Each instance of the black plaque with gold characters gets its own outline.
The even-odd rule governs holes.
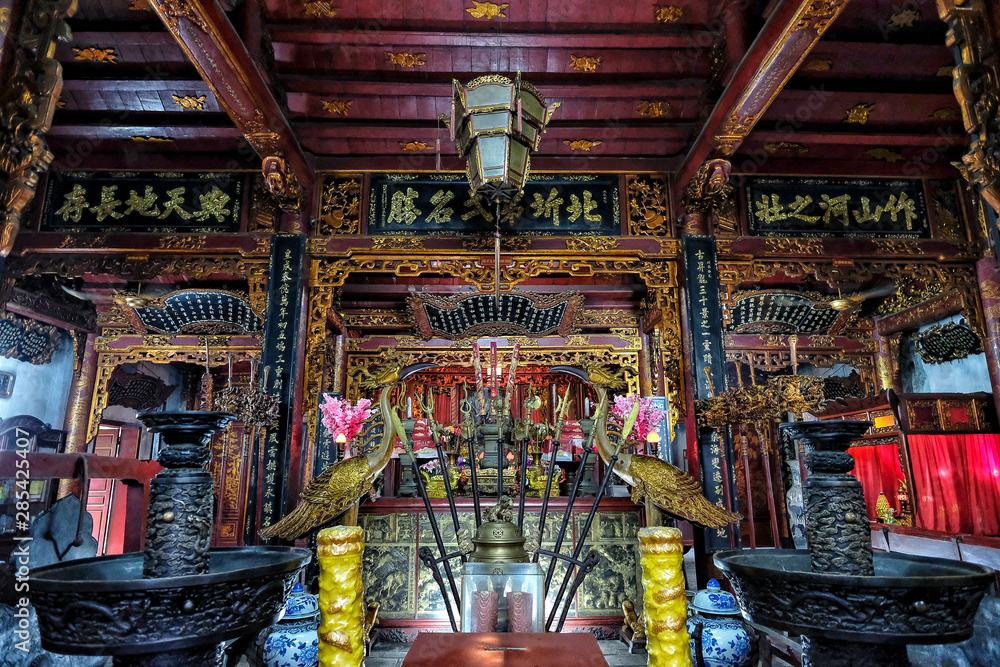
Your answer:
[[[715,237],[686,235],[682,239],[688,311],[691,337],[694,394],[696,399],[707,399],[726,390],[723,361],[725,357],[723,342],[720,282]],[[704,497],[715,505],[727,509],[725,484],[729,485],[729,498],[736,498],[735,485],[732,475],[734,464],[733,450],[727,429],[699,428],[698,451]],[[731,536],[739,547],[739,530],[732,534],[733,525],[717,529],[705,528],[704,539],[706,551],[712,552],[732,548]]]
[[[108,230],[165,233],[188,232],[232,232],[239,231],[244,175],[240,173],[209,173],[199,174],[120,172],[53,172],[49,178],[40,225],[40,231],[89,231],[98,232]]]
[[[470,194],[465,174],[418,174],[384,173],[372,175],[370,183],[368,233],[378,235],[452,235],[481,234],[495,229],[498,207],[482,196]],[[500,227],[503,232],[533,235],[618,235],[621,227],[618,176],[605,174],[533,174],[522,193],[499,207]]]
[[[914,180],[810,178],[747,178],[745,183],[748,221],[751,234],[761,236],[808,236],[922,238],[931,236],[922,181]]]

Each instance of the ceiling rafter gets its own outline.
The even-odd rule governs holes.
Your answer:
[[[679,193],[708,158],[727,158],[733,154],[809,54],[829,26],[851,0],[779,0],[761,31],[736,69],[681,166],[674,181]]]
[[[218,4],[213,0],[150,0],[150,6],[159,16],[254,150],[262,157],[282,155],[305,189],[310,190],[315,179],[314,171],[282,109],[254,62],[246,46]]]

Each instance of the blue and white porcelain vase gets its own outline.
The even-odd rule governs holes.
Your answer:
[[[739,617],[740,611],[732,594],[722,590],[718,580],[710,579],[706,588],[697,593],[689,606],[693,613],[688,617],[687,625],[691,640],[692,663],[699,665],[697,655],[699,640],[705,667],[749,667],[751,648],[750,636]]]
[[[286,604],[285,613],[281,621],[270,628],[270,632],[264,643],[262,656],[265,667],[316,667],[318,663],[318,641],[319,609],[317,596],[305,593],[304,589],[300,583],[296,583]]]

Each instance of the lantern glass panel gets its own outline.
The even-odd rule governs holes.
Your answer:
[[[514,89],[513,85],[490,84],[484,84],[472,89],[466,89],[466,106],[473,110],[476,108],[498,106],[505,106],[509,108],[514,105]]]
[[[496,616],[496,632],[543,632],[544,598],[542,594],[543,580],[541,569],[537,563],[469,563],[464,565],[462,580],[462,632],[482,632],[488,629],[478,627],[480,619],[491,625],[494,607]],[[495,602],[491,600],[491,593],[496,593]]]

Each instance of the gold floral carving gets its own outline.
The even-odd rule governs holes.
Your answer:
[[[506,4],[498,4],[491,2],[480,2],[472,0],[474,7],[464,10],[475,18],[485,18],[488,20],[494,18],[506,18],[506,14],[502,12],[510,5]]]
[[[570,66],[574,69],[587,72],[596,72],[597,69],[601,62],[601,57],[571,55]]]
[[[178,23],[182,20],[188,20],[200,28],[203,32],[209,32],[207,23],[196,8],[195,8],[190,0],[155,0],[160,12],[163,17],[166,24],[171,31],[175,31]]]
[[[421,141],[414,141],[406,142],[400,141],[399,144],[400,149],[406,151],[421,151],[434,149],[434,147]]]
[[[173,137],[165,136],[148,136],[134,135],[129,138],[134,142],[153,143],[165,143],[174,141]]]
[[[566,243],[567,250],[572,250],[586,252],[605,252],[617,249],[619,244],[617,237],[603,236],[581,236],[567,238]]]
[[[629,175],[627,179],[629,233],[633,235],[644,235],[663,236],[670,235],[672,231],[668,199],[668,184],[665,176]]]
[[[639,116],[651,118],[659,118],[668,117],[673,115],[673,108],[669,101],[662,100],[641,100],[637,106],[636,111]]]
[[[166,250],[199,250],[204,248],[206,241],[205,236],[166,236],[160,238],[159,247]]]
[[[70,277],[81,277],[87,274],[100,275],[113,275],[123,279],[148,281],[161,276],[178,276],[185,275],[192,279],[203,279],[215,274],[237,277],[252,275],[254,271],[262,271],[266,282],[268,260],[264,259],[250,261],[237,257],[220,255],[202,256],[182,254],[167,255],[143,253],[118,254],[72,253],[35,253],[8,258],[6,265],[18,275],[36,275],[50,273]]]
[[[324,182],[320,204],[320,217],[318,233],[322,235],[339,234],[360,234],[360,214],[362,179],[358,177],[331,177]]]
[[[659,23],[669,23],[679,21],[684,15],[684,8],[679,6],[654,4],[653,7],[655,20]]]
[[[866,124],[869,119],[869,115],[876,105],[873,103],[859,103],[849,109],[848,110],[842,122],[850,124]]]
[[[176,106],[180,106],[184,109],[199,110],[204,110],[206,99],[206,95],[196,96],[179,96],[175,94],[171,94]]]
[[[874,242],[876,246],[878,254],[913,256],[923,255],[926,254],[919,241],[911,239],[876,239]]]
[[[324,0],[311,0],[303,4],[302,11],[306,14],[318,18],[332,18],[336,16],[339,11],[339,8],[332,7],[330,3]]]
[[[114,48],[77,48],[73,47],[74,54],[74,59],[80,61],[88,61],[102,63],[116,63],[118,58]]]
[[[373,238],[372,247],[373,250],[426,250],[422,238],[414,236],[379,236]]]
[[[348,116],[351,107],[353,103],[353,100],[334,100],[330,101],[322,101],[323,108],[330,114],[339,114],[344,116]]]
[[[332,306],[336,290],[328,286],[314,285],[309,290],[309,311],[306,336],[305,360],[304,364],[305,386],[303,401],[304,416],[307,426],[307,441],[310,453],[306,458],[310,466],[313,459],[312,452],[316,438],[317,415],[325,365],[327,361],[327,323],[329,316],[329,311]],[[303,478],[312,479],[311,471]],[[335,359],[334,363],[340,362]]]
[[[813,58],[803,68],[809,71],[829,71],[833,69],[833,61],[828,59]]]
[[[886,147],[878,147],[864,151],[867,156],[873,159],[885,161],[890,163],[894,163],[903,160],[903,155],[902,154]]]
[[[765,253],[770,254],[794,254],[819,255],[824,253],[824,245],[822,239],[804,238],[767,238],[765,242]]]
[[[936,110],[927,116],[937,120],[954,120],[962,118],[962,110],[956,107],[947,107]]]
[[[589,326],[628,327],[634,327],[638,325],[638,316],[630,311],[619,309],[585,309],[582,314],[578,323],[582,326]]]
[[[565,140],[562,142],[572,150],[581,150],[589,152],[593,147],[601,145],[603,141],[594,141],[583,139],[579,139],[577,140]]]
[[[916,21],[920,18],[920,13],[909,7],[892,14],[889,18],[889,24],[892,28],[897,29],[908,27],[912,27]]]
[[[953,66],[942,66],[936,71],[936,76],[943,77],[952,78],[955,67]]]
[[[61,240],[60,248],[99,248],[107,246],[108,236],[103,235],[68,235]]]
[[[764,144],[764,149],[768,154],[791,153],[802,155],[809,151],[809,148],[799,143],[781,141],[783,142],[771,142]]]
[[[148,0],[129,0],[129,5],[128,9],[134,11],[150,11],[151,7],[149,5]]]
[[[531,238],[522,236],[501,237],[501,248],[502,252],[525,252],[531,246]],[[495,241],[494,237],[487,237],[477,237],[467,240],[463,243],[463,247],[467,250],[474,252],[492,252],[494,249]]]
[[[391,52],[385,52],[385,58],[387,63],[408,68],[412,68],[426,65],[425,57],[427,53],[410,54],[412,53],[401,53],[395,54]]]
[[[385,310],[371,310],[363,312],[346,314],[342,315],[343,325],[349,329],[356,329],[390,327],[394,328],[410,326],[411,322],[407,313]]]

